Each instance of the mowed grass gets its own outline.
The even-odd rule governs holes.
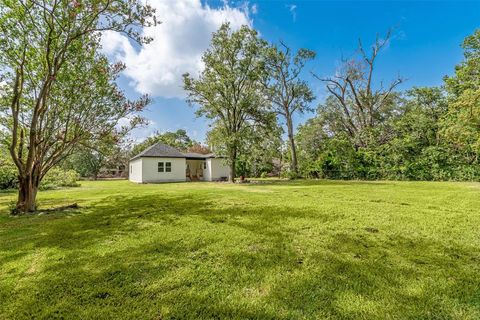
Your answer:
[[[82,209],[36,216],[10,217],[7,213],[9,205],[16,195],[12,193],[0,193],[0,319],[261,319],[480,319],[480,183],[302,181],[285,182],[275,181],[246,185],[231,185],[224,183],[186,183],[138,185],[125,181],[83,182],[81,187],[39,193],[39,202],[44,208],[77,202]]]

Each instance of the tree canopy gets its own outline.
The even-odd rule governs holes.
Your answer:
[[[182,151],[186,151],[195,144],[198,143],[189,137],[185,129],[178,129],[177,131],[173,132],[168,131],[163,133],[158,132],[139,143],[134,145],[131,152],[132,157],[138,154],[147,148],[156,143],[160,142],[176,148]]]
[[[404,80],[397,78],[388,86],[383,87],[381,82],[375,84],[373,69],[381,49],[385,44],[384,40],[379,40],[373,45],[371,55],[366,54],[363,49],[359,49],[363,62],[348,62],[337,74],[335,78],[323,79],[330,94],[317,110],[316,116],[300,126],[297,138],[300,150],[302,173],[307,176],[333,178],[435,180],[480,180],[480,164],[479,159],[480,139],[480,31],[476,32],[464,40],[465,58],[456,68],[454,76],[445,78],[445,87],[435,87],[413,88],[404,92],[398,91],[396,86]]]
[[[315,97],[308,83],[301,78],[301,74],[307,62],[315,58],[315,52],[304,48],[300,49],[295,53],[285,44],[282,41],[280,46],[272,46],[266,50],[266,67],[268,71],[268,78],[266,86],[268,99],[273,107],[274,112],[284,120],[287,128],[287,134],[291,158],[290,160],[292,173],[298,174],[297,161],[297,153],[294,136],[293,118],[294,114],[313,111],[310,104],[315,98]]]
[[[204,54],[202,58],[205,68],[198,77],[188,74],[184,74],[184,87],[188,95],[188,101],[198,107],[196,112],[198,116],[203,116],[211,120],[216,134],[212,137],[218,137],[216,144],[224,149],[230,168],[229,180],[233,182],[236,172],[235,168],[240,149],[247,134],[253,126],[262,126],[269,128],[275,125],[274,116],[270,110],[270,106],[266,103],[263,84],[267,76],[263,53],[267,44],[259,38],[256,31],[243,25],[238,31],[232,31],[229,24],[225,22],[212,37],[211,46]]]
[[[94,148],[97,141],[105,139],[116,139],[143,121],[137,114],[149,101],[148,97],[143,97],[136,101],[129,101],[116,84],[116,79],[125,66],[120,63],[112,64],[100,52],[101,31],[115,31],[124,34],[141,44],[149,42],[138,31],[138,26],[150,26],[156,22],[151,8],[136,1],[102,0],[69,1],[53,0],[39,2],[28,0],[1,0],[0,21],[0,78],[5,84],[0,105],[0,125],[6,133],[2,142],[9,149],[11,158],[18,170],[19,182],[19,194],[16,212],[22,213],[36,210],[35,200],[39,183],[50,169],[71,153],[77,145],[82,145]],[[119,122],[129,118],[129,124],[122,127]]]

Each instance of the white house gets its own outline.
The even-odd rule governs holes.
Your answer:
[[[163,182],[188,181],[195,181],[200,180],[207,181],[226,180],[229,173],[229,168],[224,162],[223,158],[217,157],[213,154],[183,153],[173,147],[160,143],[156,143],[131,159],[129,165],[129,180],[138,183]]]

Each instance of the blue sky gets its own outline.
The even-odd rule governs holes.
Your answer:
[[[182,94],[180,74],[187,71],[194,73],[199,71],[198,61],[201,53],[208,44],[211,32],[224,20],[230,21],[234,27],[247,23],[259,31],[263,38],[275,43],[280,39],[294,48],[306,47],[317,52],[317,59],[307,67],[307,71],[313,71],[322,76],[332,75],[339,64],[341,57],[352,57],[358,45],[358,39],[362,39],[364,46],[370,45],[375,39],[376,34],[382,35],[392,28],[393,35],[389,45],[379,57],[375,79],[389,81],[398,74],[408,79],[403,85],[402,89],[418,86],[430,86],[441,85],[443,76],[453,73],[454,66],[462,60],[461,41],[480,26],[480,1],[460,2],[404,1],[242,1],[152,0],[163,23],[150,32],[156,39],[152,48],[142,50],[116,38],[108,39],[110,55],[133,65],[120,80],[121,87],[132,97],[148,92],[155,100],[144,114],[151,122],[149,126],[136,131],[133,136],[138,140],[152,134],[156,130],[162,131],[184,129],[196,139],[202,141],[208,128],[208,120],[195,118],[194,109],[186,104]],[[305,78],[309,80],[317,96],[316,105],[325,98],[324,86],[305,72]],[[295,118],[297,124],[312,116],[312,113]]]

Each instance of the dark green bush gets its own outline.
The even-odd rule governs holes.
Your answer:
[[[41,182],[40,189],[52,189],[62,187],[75,187],[80,185],[77,182],[80,177],[78,173],[74,170],[65,170],[58,168],[54,168],[49,171]]]
[[[46,175],[43,179],[40,185],[40,190],[52,189],[62,187],[74,187],[79,185],[77,182],[80,178],[78,173],[73,170],[63,170],[59,168],[52,168]],[[17,169],[13,165],[7,164],[3,164],[0,168],[0,190],[15,189],[18,187],[18,182]]]
[[[0,166],[0,190],[13,189],[17,188],[18,181],[17,174],[17,170],[15,166],[7,163],[2,163]]]

